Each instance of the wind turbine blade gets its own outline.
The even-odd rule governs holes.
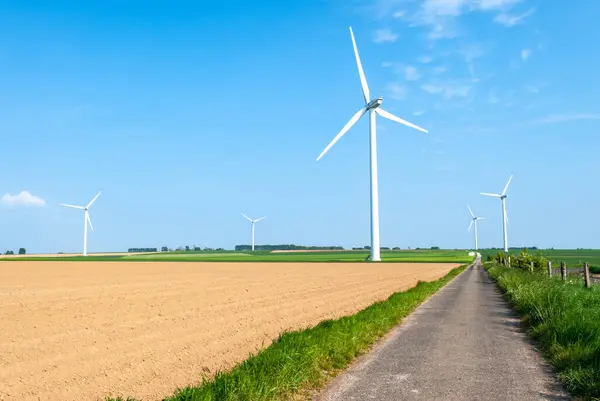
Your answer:
[[[260,218],[253,221],[256,222],[261,221],[263,219],[267,217],[265,216],[264,216]]]
[[[92,231],[94,231],[93,226],[91,222],[91,220],[89,216],[89,213],[86,213],[86,218],[87,222],[89,225]]]
[[[513,177],[513,175],[511,175],[502,193],[502,195],[505,195],[511,181]]]
[[[85,210],[85,208],[81,206],[72,205],[68,204],[59,204],[62,206],[76,209]]]
[[[468,228],[467,232],[471,232],[470,231],[473,225],[473,220],[472,220]]]
[[[244,217],[251,222],[253,222],[253,220],[246,215],[242,213],[241,213],[243,217]]]
[[[329,144],[325,149],[319,156],[317,159],[318,162],[336,142],[355,124],[366,112],[367,108],[365,107],[358,111],[348,122],[337,135]]]
[[[96,200],[98,198],[102,192],[101,190],[90,202],[87,206],[86,208],[89,208]]]
[[[351,35],[354,51],[361,82],[365,103],[368,103],[370,100],[370,94],[365,75],[362,66],[354,36],[353,31],[351,27],[349,27]]]
[[[469,211],[472,217],[472,218],[476,218],[475,217],[469,205],[467,205]]]
[[[412,128],[416,129],[425,133],[428,133],[428,131],[420,127],[400,118],[378,107],[375,110],[376,113],[383,117],[395,122],[397,122]]]
[[[498,194],[484,193],[479,193],[482,195],[494,197],[500,198],[502,196]]]
[[[483,217],[478,217],[475,219],[480,220],[486,219]]]

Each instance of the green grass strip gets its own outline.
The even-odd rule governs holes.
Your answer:
[[[545,275],[526,272],[521,270],[485,264],[490,275],[504,292],[507,299],[523,317],[523,321],[527,324],[531,336],[538,342],[546,357],[554,367],[565,388],[574,396],[584,399],[598,399],[600,395],[600,286],[596,284],[589,289],[584,288],[582,279],[563,281],[558,277],[549,278]]]
[[[272,400],[285,399],[324,385],[334,373],[347,367],[354,358],[368,350],[370,346],[388,332],[425,300],[463,271],[466,265],[451,270],[445,277],[433,282],[418,282],[416,286],[404,292],[393,293],[387,300],[377,302],[353,315],[333,320],[326,320],[314,327],[303,330],[282,333],[269,347],[253,355],[230,371],[217,373],[212,379],[203,379],[201,384],[178,390],[173,396],[165,398],[164,401],[253,400]],[[108,400],[124,400],[120,398]]]

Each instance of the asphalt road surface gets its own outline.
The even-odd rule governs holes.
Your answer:
[[[519,318],[509,307],[496,286],[480,266],[476,265],[469,268],[421,306],[371,352],[363,356],[346,372],[340,375],[315,399],[322,401],[379,400],[570,400],[549,368],[521,328]]]

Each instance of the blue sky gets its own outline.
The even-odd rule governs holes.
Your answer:
[[[510,246],[598,247],[600,228],[596,206],[600,112],[597,102],[599,57],[592,49],[600,27],[594,20],[600,11],[600,1],[581,0],[576,7],[538,0],[382,0],[376,1],[306,0],[283,2],[259,1],[188,2],[42,1],[0,3],[0,130],[3,141],[0,219],[0,250],[26,247],[31,252],[81,252],[83,213],[60,207],[59,203],[85,204],[100,190],[104,191],[89,212],[95,229],[88,242],[90,252],[125,250],[129,247],[196,245],[214,247],[249,243],[250,225],[239,213],[268,217],[256,226],[256,242],[357,246],[369,244],[369,206],[368,123],[365,117],[319,162],[314,159],[362,104],[362,96],[348,28],[352,24],[372,95],[383,95],[385,109],[430,130],[428,135],[379,119],[378,131],[381,232],[382,246],[467,247],[472,244],[467,203],[485,220],[480,223],[480,246],[502,246],[501,203],[478,192],[500,192],[511,173],[515,173],[507,202]],[[32,195],[12,198],[25,190]]]

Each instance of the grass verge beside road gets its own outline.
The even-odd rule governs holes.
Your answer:
[[[523,317],[523,321],[529,328],[530,335],[538,342],[548,360],[554,367],[565,388],[573,395],[585,399],[597,399],[600,395],[600,286],[594,286],[586,290],[582,280],[572,280],[564,282],[558,278],[550,278],[542,274],[537,274],[486,263],[486,267],[490,275],[497,283],[509,301]]]
[[[433,282],[419,282],[416,286],[409,290],[392,294],[388,299],[376,303],[353,315],[333,320],[326,320],[314,327],[303,330],[283,333],[267,348],[250,357],[230,371],[219,373],[213,378],[204,380],[201,384],[180,390],[164,401],[245,400],[272,400],[292,397],[322,386],[336,373],[348,366],[354,358],[368,350],[371,345],[394,327],[420,304],[464,270],[465,266],[452,269],[445,277]]]

